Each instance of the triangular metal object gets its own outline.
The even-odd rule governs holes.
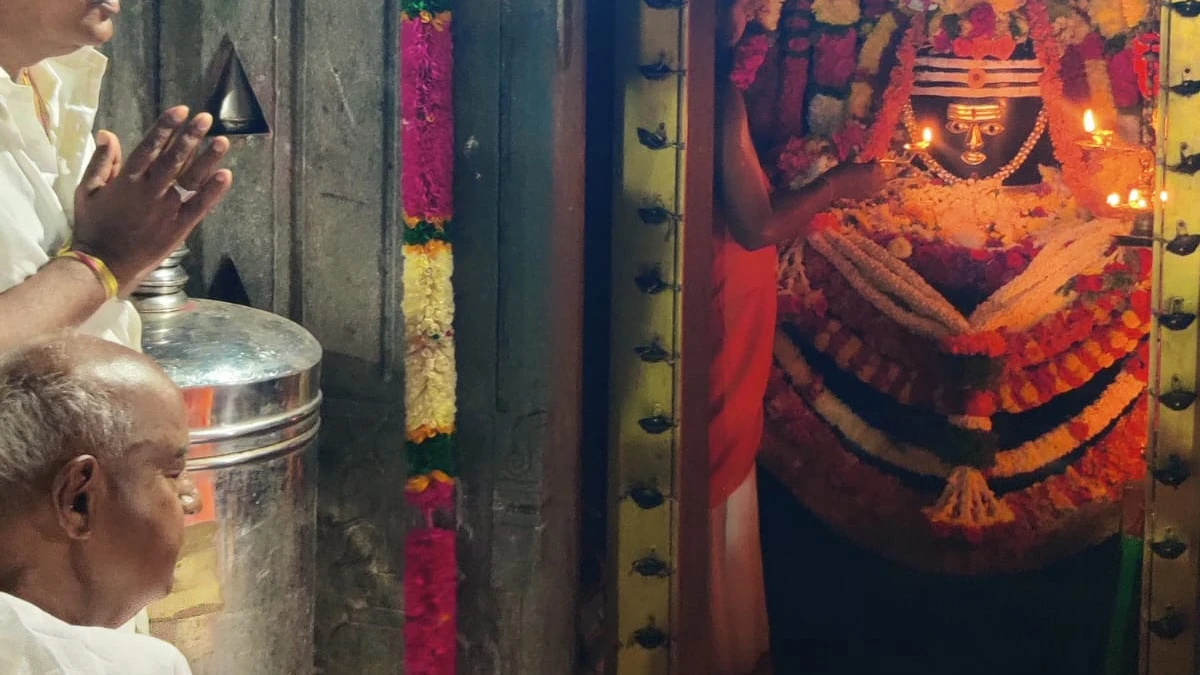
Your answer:
[[[205,297],[209,299],[245,306],[252,306],[251,300],[246,290],[240,274],[231,258],[227,256],[223,256]]]
[[[270,133],[269,125],[251,86],[245,69],[230,38],[225,36],[213,65],[212,93],[208,98],[203,110],[213,116],[214,122],[210,135],[265,135]]]

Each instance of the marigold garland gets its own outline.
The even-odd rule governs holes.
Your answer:
[[[1026,13],[1030,27],[1030,36],[1037,56],[1044,70],[1039,80],[1043,97],[1043,105],[1048,117],[1050,136],[1056,157],[1061,164],[1063,181],[1068,185],[1077,198],[1095,213],[1106,213],[1109,209],[1103,200],[1106,195],[1097,195],[1091,186],[1082,149],[1077,143],[1083,130],[1079,120],[1071,116],[1066,109],[1066,99],[1060,74],[1062,51],[1054,40],[1053,25],[1047,8],[1042,0],[1032,0],[1026,6]]]
[[[811,313],[791,314],[787,320],[819,352],[834,360],[841,370],[854,374],[859,381],[905,405],[914,405],[947,415],[989,416],[1001,410],[1014,414],[1034,409],[1062,394],[1083,386],[1099,373],[1134,351],[1149,329],[1149,324],[1129,309],[1098,318],[1095,328],[1048,359],[1037,342],[1024,334],[998,335],[1003,344],[1025,340],[1024,354],[1038,354],[1039,362],[1029,363],[1016,354],[1006,360],[998,381],[983,383],[981,387],[956,388],[947,374],[936,370],[916,370],[872,349],[868,341],[833,316],[818,317]],[[943,368],[961,368],[961,364],[947,362]]]
[[[869,134],[869,139],[862,153],[865,160],[872,161],[884,158],[887,154],[900,120],[903,108],[908,101],[915,81],[914,69],[917,52],[924,39],[925,33],[925,20],[919,16],[911,19],[896,53],[897,62],[891,72],[888,86],[884,93],[882,106]]]
[[[1096,115],[1099,123],[1108,128],[1115,126],[1118,114],[1109,74],[1109,68],[1105,53],[1104,41],[1097,33],[1091,33],[1078,48],[1084,60],[1084,68],[1089,90],[1089,105]]]
[[[797,497],[838,530],[863,545],[919,567],[947,571],[935,545],[937,537],[961,537],[973,542],[970,565],[956,571],[966,573],[1020,571],[1049,561],[1031,557],[1069,525],[1078,512],[1120,500],[1124,484],[1143,475],[1145,467],[1141,452],[1145,442],[1146,409],[1144,397],[1078,460],[1064,471],[1025,489],[1005,494],[1002,501],[1013,514],[1013,521],[988,528],[944,528],[930,522],[922,511],[935,497],[905,486],[901,480],[861,461],[801,397],[778,369],[774,371],[769,385],[767,411],[774,433],[779,433],[789,446],[806,448],[803,454],[788,453],[775,443],[765,443],[762,462],[794,491]],[[908,536],[897,539],[896,532],[907,532]]]
[[[433,526],[434,511],[454,509],[453,435],[455,430],[457,377],[455,357],[452,247],[445,232],[453,213],[453,44],[449,3],[443,0],[403,0],[400,19],[401,161],[400,194],[404,226],[403,287],[406,456],[409,474],[404,487],[408,500],[424,514],[425,526],[410,529],[405,542],[405,672],[409,675],[455,675],[457,648],[456,595],[457,589],[456,532]]]

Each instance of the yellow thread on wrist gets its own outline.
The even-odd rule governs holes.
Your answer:
[[[115,276],[102,260],[94,256],[75,250],[69,250],[56,257],[75,259],[89,268],[104,287],[106,299],[110,300],[116,298],[119,292],[119,284]]]

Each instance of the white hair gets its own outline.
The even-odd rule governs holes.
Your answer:
[[[131,424],[122,404],[106,387],[98,386],[94,379],[81,377],[72,366],[77,361],[69,356],[71,337],[44,341],[17,349],[0,357],[0,511],[11,505],[12,498],[24,495],[39,482],[47,478],[73,457],[89,454],[101,460],[118,458],[131,443]]]

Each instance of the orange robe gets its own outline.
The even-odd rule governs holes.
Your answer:
[[[714,231],[712,323],[712,360],[710,374],[710,417],[709,430],[710,482],[710,507],[720,506],[742,484],[753,469],[763,430],[764,418],[764,400],[771,366],[776,317],[777,254],[774,246],[748,252],[730,236],[718,214]]]

